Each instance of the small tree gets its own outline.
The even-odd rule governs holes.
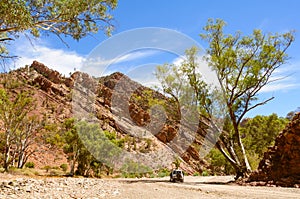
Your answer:
[[[19,162],[23,167],[25,155],[25,151],[31,143],[30,140],[34,131],[32,128],[26,129],[25,125],[25,121],[29,118],[29,114],[34,108],[34,102],[32,98],[30,93],[26,91],[20,91],[14,96],[11,92],[7,92],[6,89],[0,89],[0,119],[3,123],[4,137],[4,161],[3,166],[6,171],[8,171],[9,166],[14,160],[17,155],[15,154],[20,155],[23,163]],[[20,150],[13,150],[13,147]]]
[[[34,116],[27,116],[22,122],[22,124],[19,130],[17,131],[15,145],[16,145],[16,149],[15,151],[17,155],[18,164],[17,165],[18,168],[23,168],[24,165],[27,161],[29,157],[30,156],[36,151],[32,149],[30,149],[30,146],[34,143],[36,136],[37,131],[39,130],[41,126],[38,118]]]
[[[75,165],[77,164],[78,160],[79,157],[82,152],[82,148],[84,147],[80,139],[76,130],[75,121],[75,119],[73,118],[69,118],[68,120],[67,118],[63,124],[63,130],[62,128],[63,132],[64,130],[63,137],[65,141],[65,145],[63,147],[64,152],[68,155],[68,158],[70,166],[70,175],[72,175],[73,176],[75,172]]]
[[[177,170],[179,168],[182,161],[179,157],[176,157],[174,161],[173,162],[173,163],[175,166]]]

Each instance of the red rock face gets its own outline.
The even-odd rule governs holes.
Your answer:
[[[264,158],[260,163],[257,171],[254,172],[250,177],[249,181],[263,181],[272,183],[277,185],[284,186],[300,186],[300,112],[294,116],[294,117],[290,123],[287,126],[279,135],[276,139],[274,146],[269,148],[269,150],[264,154]]]
[[[126,136],[126,132],[122,130],[115,120],[112,109],[112,98],[116,96],[121,95],[128,90],[134,90],[134,95],[138,96],[138,99],[134,99],[134,96],[124,103],[124,108],[128,109],[130,117],[127,121],[133,121],[125,125],[133,125],[143,127],[155,122],[161,118],[165,118],[165,122],[155,135],[154,140],[162,146],[170,144],[177,136],[180,123],[180,113],[178,113],[178,108],[174,102],[163,95],[139,84],[121,73],[117,72],[105,77],[95,78],[91,77],[87,74],[79,72],[75,72],[68,78],[64,77],[58,72],[49,68],[41,63],[34,61],[30,67],[17,70],[11,73],[12,77],[25,80],[28,84],[25,88],[33,90],[38,104],[34,114],[46,117],[47,123],[54,124],[58,124],[63,122],[67,118],[73,117],[72,112],[72,94],[76,85],[80,84],[82,87],[90,89],[90,91],[96,94],[95,104],[94,109],[100,125],[103,130],[114,131],[120,136]],[[205,162],[201,162],[197,149],[193,146],[182,149],[178,146],[173,146],[173,150],[186,161],[185,170],[192,174],[195,171],[201,171],[204,164],[206,168]],[[164,101],[165,105],[166,113],[164,117],[151,115],[148,95],[151,90],[153,99]],[[55,162],[48,162],[53,155],[52,152],[58,152],[52,149],[44,152],[36,153],[30,160],[41,166],[43,162],[49,165],[57,166]],[[197,145],[201,145],[202,140],[193,137],[189,137],[190,144]],[[66,156],[60,153],[59,157],[63,163],[67,163]],[[184,132],[192,131],[188,127],[184,127]],[[142,146],[146,143],[137,143],[137,148]],[[115,90],[116,85],[120,86],[118,91]],[[44,147],[44,143],[39,143],[42,148]],[[151,147],[150,150],[156,150],[155,147]],[[181,138],[183,143],[185,138]],[[118,83],[122,81],[120,85]]]
[[[62,79],[61,75],[58,71],[52,70],[51,70],[43,64],[36,61],[34,61],[31,66],[32,67],[39,73],[46,77],[47,77],[48,80],[56,84],[57,84],[61,83],[61,79]]]

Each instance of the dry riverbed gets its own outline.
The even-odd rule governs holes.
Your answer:
[[[167,198],[300,198],[300,188],[264,187],[240,186],[233,183],[226,184],[233,179],[233,176],[221,176],[199,177],[185,176],[185,183],[170,183],[168,177],[162,178],[121,179],[104,179],[82,178],[62,178],[34,177],[18,176],[6,174],[0,174],[0,198],[48,198],[94,198],[120,198],[137,199],[158,198],[162,199]]]

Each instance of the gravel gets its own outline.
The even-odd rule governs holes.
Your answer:
[[[29,198],[45,198],[49,199],[64,198],[84,198],[88,199],[101,198],[112,198],[119,195],[120,193],[119,185],[112,181],[106,181],[101,179],[85,178],[46,178],[42,179],[26,178],[16,178],[18,179],[4,180],[0,181],[0,198],[8,198],[15,199],[22,197],[22,199]]]

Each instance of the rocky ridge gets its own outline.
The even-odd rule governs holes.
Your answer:
[[[67,118],[73,117],[74,111],[74,87],[78,89],[78,84],[91,90],[95,95],[94,105],[92,106],[93,112],[102,129],[110,131],[115,131],[120,137],[128,135],[134,138],[134,128],[142,129],[150,123],[155,121],[156,118],[151,118],[149,107],[145,100],[145,92],[152,91],[152,97],[161,101],[165,101],[166,106],[170,111],[165,114],[166,120],[159,130],[155,130],[155,134],[147,134],[146,138],[151,140],[152,145],[146,152],[140,153],[140,149],[145,148],[146,143],[146,139],[138,139],[137,147],[137,151],[130,151],[141,155],[146,154],[150,161],[157,156],[159,158],[167,157],[158,161],[164,166],[170,167],[175,154],[170,148],[170,144],[179,133],[180,117],[174,108],[174,104],[161,94],[139,84],[131,80],[126,76],[120,73],[114,73],[108,76],[96,79],[91,77],[86,74],[78,72],[73,73],[70,77],[65,77],[58,72],[50,69],[42,63],[35,61],[30,66],[13,71],[8,74],[12,77],[24,82],[29,90],[33,91],[37,103],[37,107],[34,114],[39,115],[51,123],[61,123]],[[196,171],[201,171],[207,166],[205,161],[201,160],[197,149],[197,145],[201,144],[201,138],[188,133],[190,130],[188,126],[183,126],[183,136],[180,136],[181,139],[188,139],[190,146],[175,149],[176,153],[181,155],[183,162],[182,167],[188,173],[192,173]],[[28,159],[36,164],[37,168],[47,165],[59,166],[62,163],[67,163],[67,160],[62,151],[58,151],[51,146],[41,143],[37,143],[35,148],[41,149]],[[129,114],[129,118],[123,117],[121,123],[119,120],[120,109],[116,109],[112,104],[112,97],[119,96],[129,90],[134,89],[133,96],[138,96],[139,101],[132,97],[126,99],[128,103],[123,103],[125,106],[124,110],[128,107]],[[89,107],[81,106],[85,104],[79,104],[79,108],[89,111]],[[116,85],[125,86],[116,90]],[[121,80],[123,84],[119,84]]]
[[[296,113],[292,120],[286,127],[279,135],[276,139],[274,147],[270,147],[259,164],[258,170],[252,173],[248,181],[253,184],[270,185],[284,186],[293,187],[300,187],[300,113]]]

